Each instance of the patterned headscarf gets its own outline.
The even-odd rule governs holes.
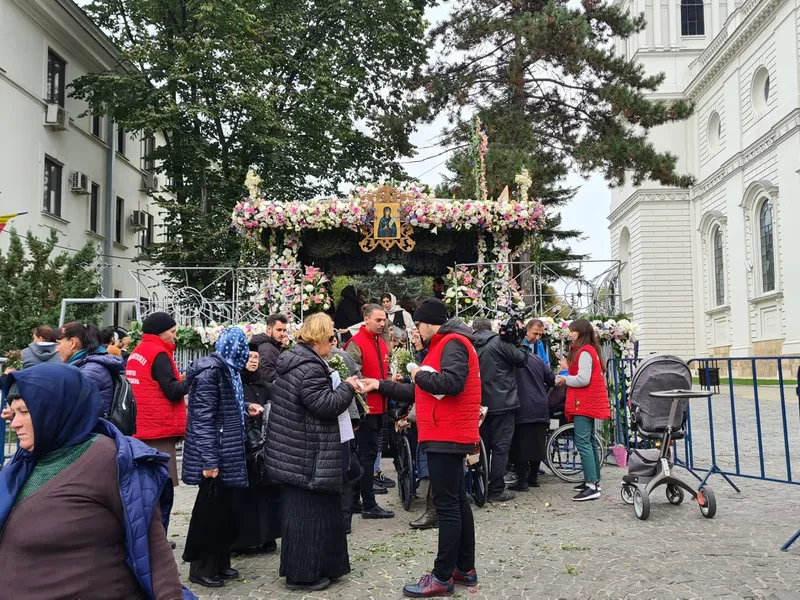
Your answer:
[[[244,422],[244,393],[243,386],[240,375],[240,371],[246,366],[249,358],[249,351],[247,338],[243,330],[237,327],[233,327],[224,330],[220,335],[216,343],[215,349],[217,354],[224,359],[227,364],[229,369],[236,398],[239,405],[243,424]]]

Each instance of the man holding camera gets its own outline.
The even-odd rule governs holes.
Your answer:
[[[475,337],[474,344],[479,358],[482,389],[482,405],[488,409],[488,413],[480,429],[481,436],[490,455],[490,468],[488,498],[490,502],[505,502],[513,499],[516,495],[505,487],[504,477],[515,427],[515,413],[520,404],[514,369],[525,367],[526,351],[493,332],[491,320],[484,318],[476,318],[473,322]]]

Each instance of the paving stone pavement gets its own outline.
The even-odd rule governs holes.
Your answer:
[[[571,502],[571,486],[549,475],[541,477],[543,486],[502,505],[473,508],[477,537],[477,566],[481,583],[476,589],[457,588],[457,597],[474,599],[611,598],[649,599],[718,598],[768,598],[772,600],[800,600],[800,543],[787,554],[778,549],[800,525],[800,505],[797,486],[736,479],[743,493],[737,494],[717,475],[709,481],[717,496],[718,514],[712,521],[702,517],[696,503],[688,498],[681,507],[668,504],[662,488],[654,492],[650,518],[645,523],[636,519],[632,507],[623,505],[618,494],[623,469],[605,466],[602,499],[586,503]],[[233,559],[243,578],[215,591],[191,586],[200,598],[253,599],[399,599],[404,584],[414,581],[431,568],[436,547],[437,530],[414,532],[406,525],[422,508],[419,500],[409,513],[402,509],[395,489],[378,499],[381,504],[396,511],[396,519],[383,521],[363,521],[356,515],[349,544],[352,573],[328,589],[317,593],[287,592],[278,574],[279,555],[265,555]],[[179,562],[196,489],[183,485],[177,489],[171,529],[183,581],[188,581],[188,565]],[[391,460],[384,467],[392,475]]]

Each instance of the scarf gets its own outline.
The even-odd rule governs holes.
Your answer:
[[[24,370],[12,372],[6,379],[4,392],[5,396],[12,384],[16,384],[20,397],[24,400],[31,417],[34,436],[34,450],[30,451],[19,448],[11,460],[0,473],[0,531],[4,527],[18,494],[31,474],[39,459],[55,451],[82,444],[92,437],[101,411],[102,400],[96,387],[74,366],[51,363],[44,363]]]
[[[240,408],[241,419],[244,425],[244,391],[240,373],[247,363],[249,358],[249,350],[247,338],[243,330],[237,327],[233,327],[224,330],[220,335],[216,343],[215,351],[226,363],[230,372],[235,396]]]

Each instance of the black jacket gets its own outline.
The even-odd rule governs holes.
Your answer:
[[[520,424],[539,423],[549,423],[550,415],[548,396],[548,389],[555,386],[555,375],[539,356],[528,355],[525,366],[515,371],[516,379],[518,385],[520,405],[516,413],[516,423]]]
[[[281,344],[270,336],[265,334],[259,334],[252,337],[251,343],[257,345],[259,356],[259,363],[258,370],[263,381],[270,383],[274,382],[277,376],[276,371],[276,365],[282,350]]]
[[[524,367],[527,354],[526,351],[502,340],[498,334],[490,331],[480,331],[475,333],[475,339],[474,343],[480,363],[482,390],[482,405],[488,408],[489,414],[501,413],[516,410],[519,406],[518,390],[513,369]]]
[[[344,381],[334,392],[330,377],[331,370],[322,358],[306,344],[298,344],[279,356],[272,406],[267,428],[267,458],[268,472],[272,481],[311,490],[341,493],[343,476],[342,451],[338,421],[338,415],[346,411],[354,397],[355,389]]]

